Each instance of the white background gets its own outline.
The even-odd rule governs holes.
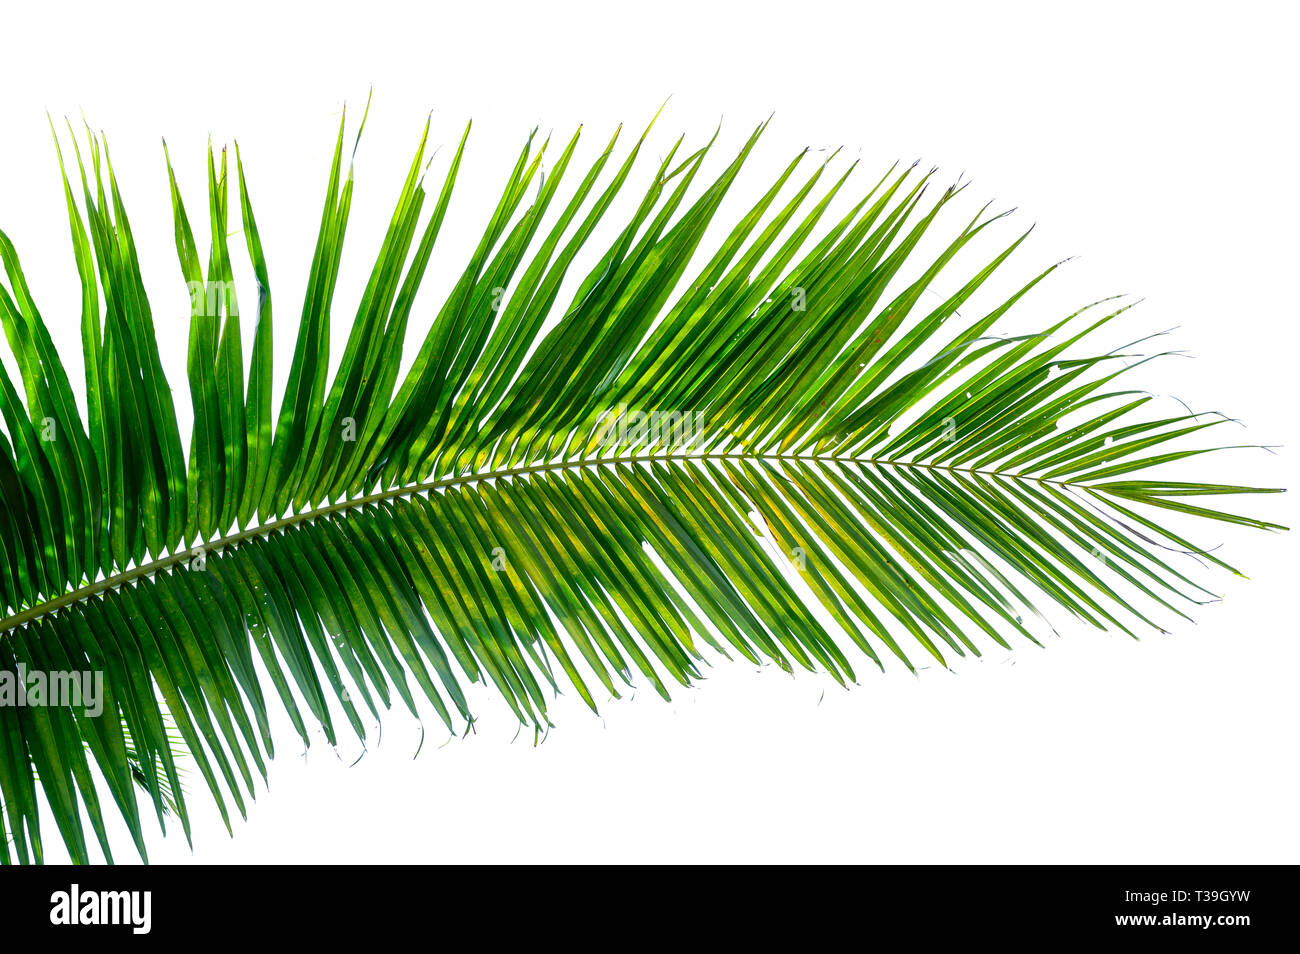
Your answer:
[[[775,120],[721,219],[735,215],[804,144],[863,158],[860,191],[895,159],[938,165],[944,183],[966,172],[969,203],[1019,208],[998,239],[1039,224],[1010,267],[1017,279],[1070,254],[1081,256],[1017,310],[1030,327],[1043,327],[1084,302],[1116,291],[1145,296],[1122,340],[1180,325],[1162,344],[1196,356],[1154,362],[1137,384],[1246,421],[1223,441],[1286,445],[1276,455],[1242,450],[1186,476],[1295,487],[1296,181],[1294,6],[1283,4],[706,4],[261,4],[28,6],[0,13],[0,226],[16,241],[34,291],[75,376],[79,299],[45,111],[105,130],[128,204],[178,405],[185,411],[185,290],[176,265],[160,137],[167,137],[193,217],[203,220],[203,146],[239,139],[267,252],[277,308],[277,378],[285,369],[342,102],[359,108],[374,87],[334,325],[340,342],[427,112],[443,165],[468,117],[476,122],[453,211],[414,324],[421,337],[531,126],[564,139],[583,121],[588,162],[621,120],[638,130],[671,93],[646,160],[653,164],[680,131],[698,146],[722,117],[725,150],[775,110]],[[705,684],[663,704],[648,689],[591,717],[571,695],[556,702],[552,735],[537,748],[488,694],[477,693],[478,735],[446,744],[434,723],[418,760],[419,728],[401,712],[387,718],[383,740],[353,769],[354,745],[335,755],[322,741],[304,758],[283,723],[269,788],[229,839],[199,792],[193,854],[178,833],[150,840],[153,861],[488,861],[1297,862],[1296,537],[1211,526],[1196,533],[1252,578],[1207,574],[1226,600],[1141,641],[1065,626],[1043,651],[1027,645],[917,677],[859,669],[860,686],[843,692],[825,678],[719,663]],[[1295,526],[1289,496],[1246,499],[1247,511]],[[52,822],[44,840],[53,857],[62,851]]]

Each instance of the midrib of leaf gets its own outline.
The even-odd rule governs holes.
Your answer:
[[[1083,485],[1080,481],[1047,479],[1016,472],[956,467],[947,465],[869,457],[817,454],[796,454],[731,452],[727,453],[666,453],[569,460],[496,469],[403,486],[327,505],[247,528],[112,575],[37,605],[0,621],[0,635],[131,581],[151,576],[170,567],[186,563],[202,554],[218,553],[245,540],[267,535],[277,530],[290,528],[333,514],[361,508],[373,503],[412,497],[438,489],[543,472],[575,471],[618,464],[699,461],[801,461],[807,463],[832,463],[928,470],[967,475],[1002,478],[1066,487]]]

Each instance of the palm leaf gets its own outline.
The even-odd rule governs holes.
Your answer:
[[[0,672],[104,672],[104,713],[57,705],[0,707],[0,860],[41,861],[40,801],[47,802],[73,860],[90,859],[86,822],[107,859],[106,792],[144,855],[143,814],[190,829],[181,754],[226,820],[245,814],[272,753],[272,709],[282,705],[305,746],[318,728],[332,745],[396,704],[420,718],[428,706],[453,733],[473,720],[463,687],[491,683],[521,724],[545,731],[551,695],[570,686],[591,707],[637,683],[666,696],[718,655],[824,672],[848,684],[860,665],[939,663],[1043,634],[1034,617],[1067,616],[1133,635],[1214,596],[1179,563],[1230,565],[1164,526],[1170,512],[1256,527],[1282,529],[1188,499],[1272,490],[1143,476],[1153,468],[1221,448],[1186,443],[1224,420],[1215,415],[1142,416],[1151,396],[1128,386],[1127,373],[1149,359],[1142,342],[1095,354],[1084,341],[1131,306],[1103,299],[1030,335],[998,336],[999,322],[1054,266],[977,312],[978,292],[1026,238],[1024,234],[953,282],[959,252],[1003,217],[981,211],[935,253],[922,254],[959,187],[935,190],[932,174],[892,168],[838,218],[827,215],[853,178],[797,155],[691,278],[687,270],[765,127],[707,176],[717,137],[691,152],[677,139],[621,222],[610,212],[630,186],[646,133],[619,159],[617,133],[588,167],[577,165],[578,133],[544,174],[546,144],[528,136],[460,276],[427,329],[411,317],[462,167],[469,127],[435,182],[426,125],[332,376],[329,338],[354,179],[340,126],[287,382],[274,413],[271,284],[241,156],[219,153],[208,149],[207,260],[168,161],[178,262],[192,300],[186,369],[194,419],[186,456],[122,197],[102,138],[74,139],[75,176],[59,154],[82,301],[85,419],[48,327],[27,287],[15,246],[0,232],[0,315],[15,375],[0,362]],[[235,296],[231,220],[238,222],[257,287]]]

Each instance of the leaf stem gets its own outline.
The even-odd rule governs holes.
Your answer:
[[[67,607],[133,581],[237,545],[248,539],[263,536],[340,512],[362,508],[373,503],[411,497],[439,489],[544,472],[553,472],[627,463],[737,460],[752,461],[792,461],[914,468],[978,476],[1011,478],[1072,487],[1076,482],[1031,477],[1021,473],[966,469],[945,465],[875,458],[814,455],[733,452],[696,454],[676,453],[564,460],[462,475],[411,485],[406,485],[290,515],[176,552],[94,582],[0,620],[0,635],[33,622]]]

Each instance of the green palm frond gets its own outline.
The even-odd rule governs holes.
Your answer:
[[[709,179],[703,170],[716,145],[673,144],[625,222],[609,218],[646,140],[619,155],[616,134],[588,168],[576,168],[577,133],[543,174],[544,144],[529,135],[454,286],[426,328],[413,311],[459,176],[469,128],[432,186],[427,123],[332,375],[332,314],[354,182],[340,126],[286,387],[273,389],[272,283],[240,157],[208,151],[207,227],[196,230],[168,160],[177,259],[192,296],[186,368],[194,429],[185,441],[157,342],[133,235],[104,140],[89,136],[59,157],[82,300],[85,416],[11,242],[0,232],[0,318],[10,351],[0,368],[0,673],[103,672],[103,712],[38,704],[0,706],[0,861],[41,861],[38,804],[45,799],[74,861],[90,859],[86,821],[107,858],[106,793],[145,855],[142,814],[191,827],[177,760],[183,752],[226,821],[245,811],[272,754],[271,712],[282,705],[305,746],[318,728],[332,744],[396,704],[416,715],[430,705],[451,732],[472,721],[464,685],[490,682],[521,724],[544,731],[552,693],[572,687],[590,707],[636,682],[663,694],[696,680],[711,654],[823,671],[846,684],[859,666],[955,658],[1037,637],[1025,614],[1063,615],[1131,634],[1213,598],[1174,550],[1233,569],[1164,525],[1173,513],[1281,530],[1193,499],[1272,490],[1144,476],[1153,468],[1214,450],[1185,439],[1225,420],[1215,414],[1142,415],[1150,395],[1127,386],[1144,344],[1093,354],[1084,340],[1130,306],[1103,299],[1030,335],[998,336],[999,320],[1056,266],[978,313],[975,294],[1026,238],[1021,234],[956,283],[949,280],[960,251],[1003,216],[979,213],[931,259],[917,252],[960,187],[934,190],[932,174],[892,168],[844,214],[827,215],[852,178],[796,156],[696,273],[687,271],[764,126]],[[257,284],[236,297],[231,237],[240,233]],[[566,305],[559,296],[581,254],[597,258]]]

